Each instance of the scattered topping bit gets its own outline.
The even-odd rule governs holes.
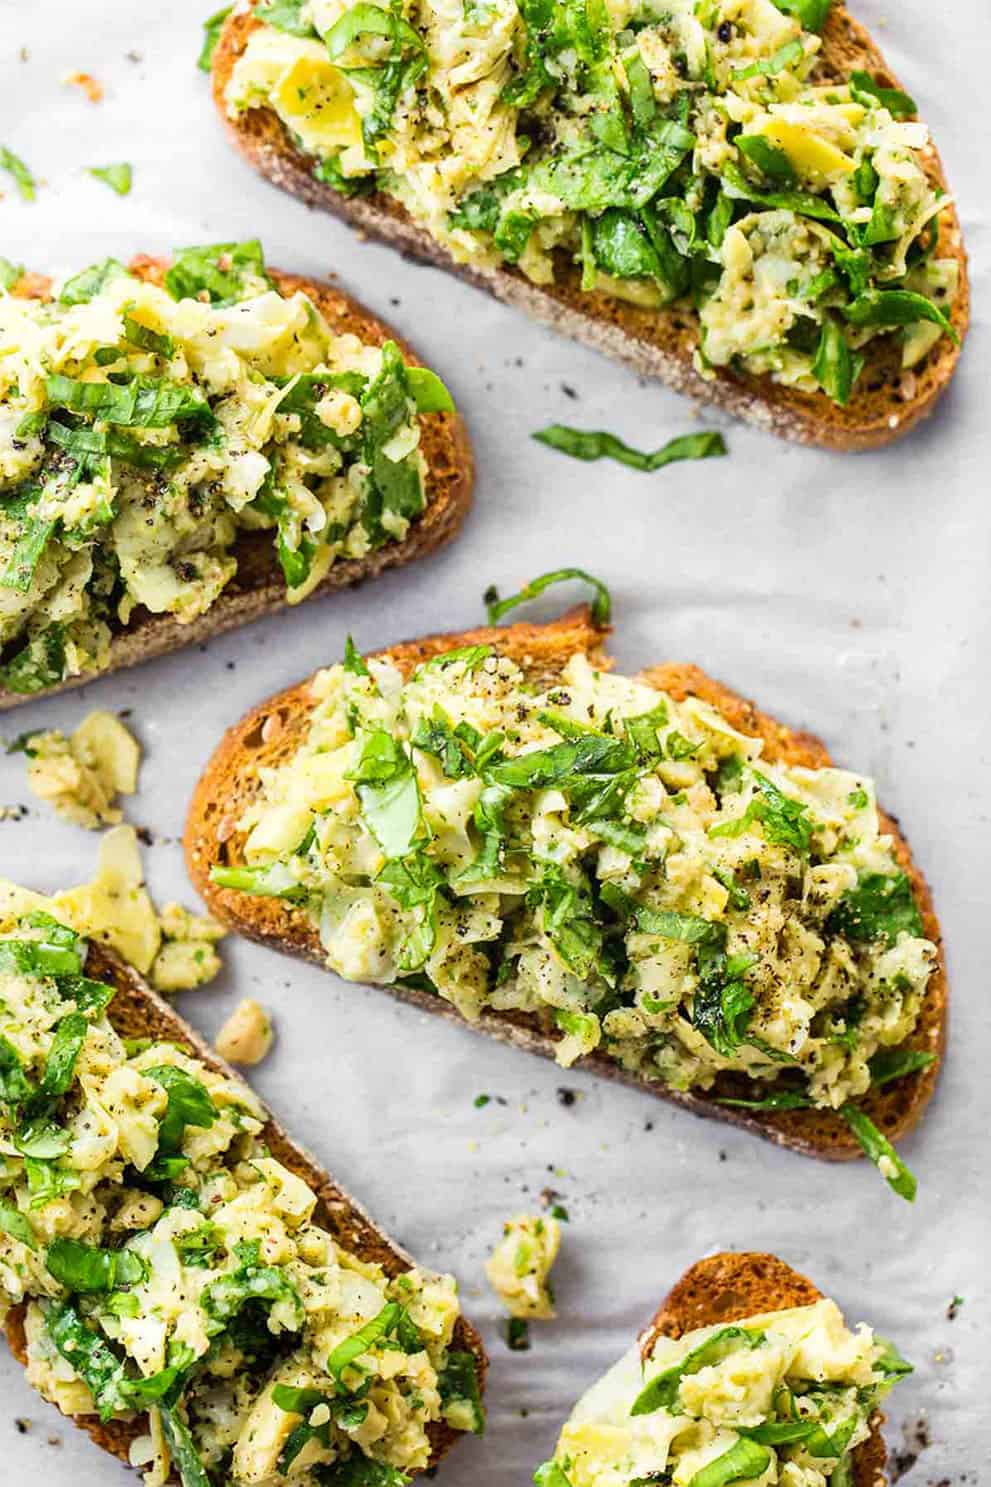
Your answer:
[[[102,101],[104,97],[104,89],[101,83],[89,73],[83,72],[74,72],[65,76],[62,81],[65,86],[77,86],[85,95],[91,103],[96,104]]]
[[[24,266],[16,264],[4,257],[0,257],[0,289],[7,291],[11,290],[21,279],[24,274]]]
[[[58,815],[90,830],[121,822],[122,813],[115,803],[118,795],[130,795],[136,791],[141,748],[134,737],[115,716],[105,711],[96,711],[88,715],[68,738],[58,729],[24,735],[9,746],[8,752],[22,750],[28,758],[28,784],[35,795],[51,804]]]
[[[946,1310],[946,1316],[948,1321],[954,1321],[957,1317],[964,1304],[964,1298],[959,1295],[954,1295]]]
[[[255,1065],[265,1058],[270,1050],[274,1039],[273,1027],[269,1016],[256,1000],[247,998],[242,1000],[220,1030],[215,1043],[216,1052],[229,1062],[244,1065]]]
[[[559,424],[553,424],[531,435],[535,440],[572,457],[588,462],[609,458],[639,471],[655,471],[671,463],[725,456],[728,452],[723,435],[716,430],[675,437],[653,452],[644,452],[633,448],[611,433],[600,431],[583,431]]]
[[[5,146],[0,146],[0,170],[6,171],[12,176],[19,193],[25,201],[34,202],[36,195],[36,181],[32,172],[25,162]]]
[[[87,173],[106,184],[118,195],[125,196],[129,194],[131,189],[133,173],[132,166],[127,161],[101,167],[90,167]]]
[[[203,23],[203,38],[200,52],[197,61],[197,66],[201,71],[210,72],[213,56],[224,22],[233,9],[233,5],[227,5],[209,16]]]
[[[20,914],[36,910],[55,914],[81,935],[107,945],[162,992],[190,989],[212,979],[222,966],[213,945],[226,931],[208,916],[193,916],[176,904],[170,904],[160,917],[145,887],[137,835],[132,825],[119,825],[108,830],[100,841],[96,875],[92,881],[49,897],[23,889],[5,879],[0,879],[0,916]]]
[[[552,1319],[555,1315],[553,1294],[549,1281],[549,1274],[557,1256],[560,1244],[560,1228],[557,1220],[551,1216],[545,1217],[521,1215],[505,1222],[503,1236],[486,1263],[486,1274],[492,1288],[512,1317],[518,1319]]]
[[[528,1351],[531,1345],[528,1320],[512,1316],[506,1323],[506,1342],[511,1351]]]
[[[213,980],[223,967],[215,945],[226,933],[224,927],[209,915],[194,915],[176,902],[166,904],[158,919],[164,941],[151,967],[150,980],[155,989],[165,994],[196,988]]]

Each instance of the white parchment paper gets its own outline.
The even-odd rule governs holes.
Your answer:
[[[960,201],[973,270],[976,322],[954,387],[928,426],[889,451],[854,457],[804,451],[728,424],[731,458],[643,475],[613,465],[582,466],[531,443],[527,435],[552,420],[610,429],[642,447],[720,420],[547,332],[442,274],[410,264],[268,188],[226,146],[194,61],[209,0],[0,0],[0,141],[24,157],[45,183],[30,206],[2,183],[0,253],[45,272],[69,271],[100,257],[259,234],[272,264],[317,276],[331,273],[399,327],[450,383],[470,423],[480,469],[475,507],[458,542],[436,558],[209,645],[9,715],[4,729],[75,724],[91,707],[129,708],[147,755],[129,817],[153,833],[146,864],[155,898],[191,898],[177,844],[192,783],[223,728],[270,691],[339,656],[349,631],[362,648],[480,621],[486,583],[511,591],[532,575],[564,563],[588,566],[614,587],[616,656],[627,669],[669,657],[697,662],[789,722],[821,732],[840,761],[873,772],[933,885],[946,936],[954,997],[950,1057],[926,1123],[903,1147],[921,1182],[914,1208],[893,1197],[869,1165],[823,1166],[577,1073],[568,1073],[246,943],[226,942],[226,972],[213,988],[183,997],[182,1012],[211,1035],[240,995],[255,995],[274,1010],[279,1044],[253,1077],[259,1092],[338,1177],[426,1264],[452,1270],[492,1352],[487,1437],[461,1443],[442,1471],[451,1487],[520,1485],[549,1453],[575,1396],[621,1352],[686,1265],[715,1248],[772,1248],[903,1348],[917,1372],[891,1399],[887,1433],[907,1487],[988,1480],[988,1066],[991,1038],[987,909],[991,830],[988,335],[987,0],[856,2],[930,122]],[[556,1278],[559,1321],[534,1328],[530,1353],[508,1353],[481,1265],[506,1216],[535,1207],[550,1185],[571,1212]],[[126,1480],[119,1468],[34,1395],[1,1349],[0,1482],[92,1487]],[[22,757],[0,758],[0,803],[28,805],[24,819],[0,821],[0,872],[50,891],[91,874],[97,839],[57,821],[27,793]],[[133,162],[134,191],[122,200],[84,173],[87,166]],[[98,106],[61,80],[75,70],[93,73],[107,90]],[[952,1296],[965,1298],[956,1321],[945,1317]]]

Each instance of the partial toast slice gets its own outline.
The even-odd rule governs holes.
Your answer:
[[[639,1339],[642,1356],[647,1359],[659,1335],[676,1339],[698,1328],[737,1321],[750,1316],[814,1304],[824,1298],[812,1282],[772,1254],[757,1252],[723,1252],[708,1257],[691,1266],[674,1286]],[[886,1450],[880,1429],[884,1417],[876,1413],[871,1420],[871,1434],[853,1453],[855,1487],[885,1487]]]
[[[252,896],[219,887],[210,878],[211,867],[242,863],[243,838],[235,824],[259,789],[258,767],[276,765],[290,756],[304,738],[309,714],[307,680],[263,702],[226,733],[202,775],[190,805],[184,837],[188,872],[213,914],[238,932],[283,951],[325,964],[317,930],[305,913],[282,900]],[[751,1111],[720,1103],[720,1097],[753,1097],[752,1082],[722,1075],[710,1093],[679,1092],[629,1072],[602,1053],[594,1053],[577,1065],[701,1113],[745,1127],[775,1142],[823,1159],[840,1160],[861,1156],[862,1150],[839,1115],[823,1110]],[[871,1092],[863,1102],[864,1110],[889,1139],[897,1140],[916,1124],[933,1092],[944,1045],[948,993],[939,927],[929,890],[895,821],[882,812],[882,829],[892,835],[899,864],[910,877],[926,935],[939,949],[921,1017],[909,1045],[937,1055],[929,1068]],[[551,685],[570,656],[581,651],[606,668],[612,664],[601,650],[608,632],[595,625],[587,608],[580,608],[547,625],[519,624],[430,637],[397,645],[382,653],[407,676],[424,660],[461,645],[487,643],[517,662],[537,687]],[[641,678],[679,701],[693,694],[717,707],[737,730],[762,739],[768,760],[815,768],[832,763],[824,744],[810,734],[790,729],[694,666],[669,662],[646,670]],[[472,1028],[553,1059],[556,1041],[531,1013],[486,1011]],[[445,999],[407,986],[383,988],[398,998],[455,1022],[465,1021]]]
[[[278,1161],[305,1181],[318,1196],[313,1221],[328,1230],[340,1244],[367,1262],[377,1264],[391,1277],[411,1268],[415,1262],[375,1224],[358,1202],[346,1192],[309,1152],[296,1143],[271,1115],[259,1137]],[[175,1042],[212,1069],[232,1079],[241,1077],[134,971],[109,950],[94,941],[87,960],[87,975],[113,984],[117,990],[106,1014],[120,1036]],[[97,1415],[72,1417],[98,1445],[127,1464],[130,1444],[145,1431],[145,1417],[141,1413],[133,1421],[112,1420],[104,1424]],[[474,1355],[480,1386],[484,1384],[487,1359],[481,1339],[469,1322],[460,1317],[454,1332],[455,1346]],[[9,1348],[22,1365],[27,1362],[23,1307],[14,1307],[6,1318],[5,1327]],[[429,1427],[432,1450],[430,1470],[437,1466],[461,1433],[441,1421]]]
[[[215,102],[235,146],[256,169],[278,187],[337,216],[407,255],[450,270],[532,317],[700,401],[720,406],[748,422],[793,441],[839,450],[860,450],[884,445],[903,434],[931,412],[954,372],[960,348],[945,335],[908,378],[902,371],[897,337],[879,337],[867,348],[868,363],[848,404],[842,408],[825,397],[774,383],[769,378],[720,369],[711,381],[697,372],[692,358],[698,339],[698,321],[691,309],[648,310],[606,295],[581,290],[579,270],[561,254],[555,284],[539,287],[514,267],[486,268],[461,264],[394,200],[381,193],[346,197],[314,177],[315,158],[301,151],[273,110],[252,108],[235,119],[228,118],[224,95],[234,67],[257,23],[244,0],[225,23],[213,56],[212,79]],[[835,0],[822,34],[822,51],[815,81],[846,79],[855,68],[868,71],[885,87],[900,86],[874,42],[840,0]],[[942,215],[938,254],[958,261],[961,282],[950,320],[961,339],[970,320],[967,263],[958,216],[951,205]],[[939,155],[930,144],[925,164],[933,183],[946,193],[948,187]]]
[[[241,533],[233,549],[238,570],[212,606],[189,623],[180,623],[172,614],[153,614],[139,606],[127,625],[118,628],[111,642],[111,663],[106,669],[86,673],[29,696],[0,689],[0,710],[82,685],[112,672],[204,641],[288,606],[284,576],[277,560],[271,532]],[[455,535],[470,507],[474,476],[472,451],[463,419],[454,412],[421,417],[421,447],[427,463],[426,491],[427,505],[401,542],[390,542],[362,558],[336,561],[309,598],[350,586],[437,550]],[[269,269],[269,274],[281,294],[306,293],[337,334],[350,333],[375,346],[395,340],[408,364],[421,365],[414,351],[388,325],[335,285]],[[132,260],[131,271],[151,281],[160,282],[168,265],[167,261],[141,255]],[[52,282],[31,273],[13,291],[34,298],[47,298]]]

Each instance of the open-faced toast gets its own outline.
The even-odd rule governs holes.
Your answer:
[[[96,676],[148,660],[210,638],[287,607],[286,584],[269,531],[243,531],[233,549],[238,569],[208,610],[183,624],[171,613],[152,613],[139,605],[126,625],[114,624],[108,667],[69,678],[32,695],[46,695],[84,684]],[[425,480],[426,508],[411,524],[404,538],[373,549],[362,557],[336,560],[312,593],[316,596],[372,578],[384,570],[430,554],[455,535],[470,504],[474,476],[472,454],[463,420],[457,413],[441,412],[421,417],[421,447],[428,467]],[[334,334],[352,333],[376,348],[390,340],[397,342],[408,365],[420,365],[414,353],[387,325],[336,286],[270,270],[270,277],[282,295],[304,292],[325,317]],[[161,282],[168,262],[140,255],[131,263],[131,272],[152,282]],[[33,274],[25,276],[12,292],[36,298],[47,298],[51,282]],[[0,709],[13,707],[26,700],[25,694],[0,688]]]
[[[341,1246],[369,1263],[381,1266],[387,1276],[395,1276],[411,1268],[413,1261],[373,1221],[356,1200],[343,1190],[311,1154],[295,1143],[278,1122],[270,1115],[260,1137],[274,1159],[299,1177],[318,1195],[314,1222],[329,1231]],[[234,1072],[142,978],[109,950],[95,942],[90,947],[86,965],[87,976],[115,986],[115,994],[108,1010],[109,1021],[121,1037],[173,1042],[213,1070],[234,1079]],[[104,1422],[96,1415],[79,1415],[72,1417],[98,1445],[126,1463],[133,1441],[148,1429],[141,1411],[131,1420],[112,1419]],[[454,1346],[473,1355],[479,1384],[483,1384],[487,1359],[479,1336],[463,1317],[455,1325]],[[22,1364],[28,1362],[23,1305],[11,1309],[5,1322],[8,1346]],[[430,1468],[436,1467],[460,1434],[442,1421],[428,1428],[432,1450]]]
[[[213,54],[212,76],[215,101],[232,140],[242,155],[276,186],[339,217],[409,256],[446,268],[542,322],[694,398],[720,406],[751,423],[794,441],[840,450],[859,450],[883,445],[905,433],[929,413],[948,384],[959,358],[959,345],[945,335],[908,376],[903,372],[898,339],[888,335],[870,343],[867,366],[846,406],[822,396],[722,367],[703,378],[694,363],[699,321],[690,308],[646,309],[609,295],[582,290],[580,270],[561,253],[554,284],[536,284],[514,266],[488,267],[460,263],[394,199],[381,193],[346,195],[315,175],[316,158],[302,151],[277,115],[269,108],[252,107],[230,118],[226,95],[232,71],[257,25],[250,4],[241,3],[228,18]],[[884,89],[899,86],[877,46],[840,0],[835,0],[822,32],[822,49],[813,81],[826,83],[848,78],[854,69],[869,72]],[[951,204],[942,212],[938,255],[957,261],[959,286],[950,319],[957,335],[962,338],[970,318],[966,258],[957,214]],[[940,158],[931,144],[925,155],[925,169],[939,191],[948,190]]]
[[[193,881],[218,919],[247,936],[287,952],[326,964],[313,920],[286,900],[253,896],[220,886],[211,880],[211,869],[243,863],[244,835],[237,829],[238,818],[259,792],[259,767],[279,764],[294,753],[307,729],[307,681],[264,701],[226,734],[200,779],[190,807],[185,834],[186,861]],[[642,1089],[701,1114],[733,1122],[778,1143],[824,1159],[841,1160],[860,1155],[861,1148],[838,1113],[822,1109],[752,1110],[722,1101],[754,1096],[753,1081],[722,1074],[707,1093],[675,1090],[659,1081],[640,1078],[598,1051],[577,1065]],[[406,676],[427,659],[465,645],[488,644],[520,665],[530,683],[545,687],[553,683],[567,659],[576,653],[587,655],[602,669],[610,666],[602,648],[608,632],[594,623],[588,610],[579,609],[550,624],[517,624],[407,642],[382,653]],[[825,746],[812,735],[788,728],[692,665],[668,664],[650,668],[641,678],[678,700],[694,696],[715,706],[738,732],[762,739],[765,761],[818,767],[831,763]],[[867,1093],[862,1109],[888,1138],[900,1138],[916,1123],[932,1094],[944,1043],[948,991],[940,948],[910,1047],[934,1056],[926,1068]],[[557,1039],[533,1014],[485,1010],[473,1027],[519,1047],[553,1058]],[[940,933],[929,890],[895,821],[882,813],[881,830],[892,835],[897,862],[909,879],[926,938],[940,946]],[[407,984],[387,987],[398,998],[454,1021],[464,1021],[449,1001]]]
[[[749,1316],[815,1304],[823,1295],[812,1282],[772,1254],[757,1252],[725,1252],[711,1255],[691,1266],[672,1288],[639,1340],[642,1357],[647,1357],[659,1335],[676,1339],[698,1328],[729,1324]],[[880,1431],[881,1415],[872,1416],[870,1437],[855,1449],[852,1457],[856,1487],[884,1487],[887,1452]]]

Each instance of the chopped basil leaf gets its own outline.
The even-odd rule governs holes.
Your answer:
[[[101,167],[91,167],[87,169],[89,174],[107,185],[118,195],[125,196],[129,194],[132,187],[133,169],[130,163],[122,162]]]
[[[286,864],[276,861],[269,864],[235,867],[215,866],[210,869],[210,880],[223,887],[249,893],[257,896],[281,898],[288,900],[303,900],[307,895],[307,890]]]
[[[167,1092],[167,1106],[159,1124],[157,1156],[147,1171],[152,1177],[156,1174],[167,1175],[161,1160],[179,1156],[186,1127],[191,1126],[204,1129],[211,1127],[217,1118],[217,1111],[205,1085],[177,1065],[160,1065],[142,1071],[145,1076],[162,1086]]]
[[[959,345],[959,337],[945,313],[931,300],[920,294],[905,290],[882,290],[867,288],[842,311],[851,323],[859,328],[873,326],[889,327],[910,325],[923,320],[937,325]]]
[[[108,1293],[118,1288],[138,1284],[148,1275],[147,1266],[139,1255],[125,1249],[114,1250],[91,1245],[67,1238],[58,1238],[49,1245],[45,1257],[45,1263],[51,1275],[69,1291],[80,1293]]]
[[[226,1330],[242,1308],[250,1302],[262,1302],[270,1305],[289,1303],[296,1315],[296,1327],[302,1324],[303,1306],[298,1294],[283,1268],[261,1264],[259,1240],[236,1243],[234,1251],[238,1261],[236,1268],[212,1281],[203,1291],[202,1304],[210,1319],[206,1330],[213,1337]]]
[[[5,146],[0,146],[0,169],[9,173],[12,177],[20,195],[25,201],[34,202],[36,195],[36,182],[33,174],[25,162]]]
[[[438,1390],[443,1404],[464,1403],[467,1407],[471,1422],[470,1429],[475,1434],[485,1434],[485,1414],[482,1402],[476,1360],[473,1354],[467,1351],[452,1350],[448,1352],[445,1366],[438,1374]]]
[[[128,1408],[124,1388],[126,1377],[124,1364],[99,1334],[91,1329],[72,1301],[50,1304],[45,1314],[45,1326],[51,1340],[57,1349],[90,1390],[101,1420],[105,1423],[121,1410]]]
[[[812,373],[824,391],[840,406],[845,406],[848,402],[855,384],[865,364],[864,358],[852,352],[840,325],[832,316],[828,316],[823,322],[817,349],[812,366]]]
[[[158,1407],[159,1418],[172,1463],[178,1470],[183,1487],[212,1487],[211,1479],[201,1459],[188,1426],[174,1408],[161,1403]]]
[[[210,72],[214,51],[218,42],[224,23],[235,7],[228,5],[211,14],[203,23],[203,38],[200,52],[198,56],[196,65],[201,71]]]
[[[676,437],[655,451],[643,452],[631,447],[612,434],[602,431],[581,431],[557,423],[533,434],[534,439],[554,449],[584,461],[595,461],[602,458],[610,458],[639,471],[654,471],[672,463],[726,455],[728,451],[722,433],[711,431]]]
[[[762,1111],[789,1110],[811,1108],[812,1102],[809,1096],[796,1091],[781,1091],[756,1099],[747,1099],[723,1097],[718,1099],[718,1103],[733,1107]]]
[[[910,879],[903,871],[894,874],[866,873],[861,875],[856,886],[840,898],[827,920],[827,929],[854,942],[881,939],[891,946],[902,932],[917,938],[924,933],[923,922]]]
[[[887,1339],[875,1336],[875,1343],[881,1350],[875,1361],[875,1367],[884,1374],[886,1378],[895,1379],[909,1375],[914,1372],[913,1365],[904,1359],[893,1343]]]
[[[0,1233],[4,1233],[20,1242],[30,1249],[37,1250],[38,1243],[31,1225],[27,1217],[11,1204],[0,1200]]]
[[[855,96],[859,94],[875,99],[896,118],[905,118],[917,114],[916,102],[906,93],[899,89],[885,87],[877,83],[867,72],[860,70],[853,70],[850,75],[851,89]]]
[[[882,1049],[869,1060],[872,1087],[880,1087],[895,1080],[928,1068],[935,1062],[936,1055],[916,1049]]]
[[[0,290],[11,290],[23,275],[25,270],[23,265],[17,265],[7,258],[0,256]]]
[[[65,306],[72,306],[83,303],[87,303],[102,291],[111,280],[121,274],[127,274],[127,269],[117,259],[107,258],[101,262],[90,266],[63,283],[59,296],[59,303]]]
[[[690,1478],[688,1487],[724,1487],[730,1483],[744,1479],[754,1479],[760,1477],[772,1462],[773,1454],[768,1448],[748,1439],[740,1438],[726,1451],[703,1467]]]
[[[915,1201],[918,1182],[891,1144],[863,1111],[848,1102],[839,1111],[869,1159],[873,1162],[894,1192],[909,1202]]]
[[[326,1365],[328,1372],[336,1379],[341,1380],[344,1371],[352,1365],[379,1340],[391,1334],[398,1324],[402,1309],[398,1302],[390,1302],[385,1305],[378,1314],[357,1331],[334,1348],[328,1357]]]
[[[410,393],[416,405],[417,412],[421,414],[455,411],[455,405],[449,391],[437,374],[427,368],[418,366],[406,366],[406,379]]]
[[[787,154],[762,135],[738,135],[734,142],[736,146],[752,164],[756,166],[766,178],[783,186],[793,186],[797,179],[796,173]]]
[[[494,625],[508,612],[519,605],[539,596],[548,587],[559,582],[579,579],[591,585],[595,592],[591,607],[591,616],[594,623],[603,627],[609,624],[611,616],[611,599],[609,591],[603,582],[582,569],[574,568],[562,568],[542,575],[526,584],[518,593],[506,599],[500,600],[494,586],[487,590],[484,599],[487,609],[489,622]]]
[[[506,1330],[507,1347],[513,1351],[528,1351],[531,1345],[528,1321],[524,1318],[511,1317],[507,1319]]]
[[[631,1416],[650,1414],[660,1409],[670,1410],[676,1405],[681,1380],[720,1360],[729,1350],[728,1344],[739,1345],[751,1350],[763,1343],[765,1334],[762,1330],[742,1328],[734,1325],[719,1328],[677,1362],[650,1380],[639,1393],[630,1411]]]
[[[174,299],[194,298],[204,295],[214,304],[228,304],[236,302],[246,290],[248,277],[271,284],[265,269],[261,243],[256,239],[239,243],[233,242],[183,248],[176,251],[174,261],[164,276],[164,286]]]
[[[734,82],[760,76],[775,76],[804,57],[804,45],[800,39],[796,38],[779,48],[770,58],[761,58],[743,66],[734,68],[732,74]]]
[[[311,22],[302,18],[301,12],[308,0],[266,0],[258,6],[255,13],[258,19],[277,29],[301,38],[316,38],[317,34]]]
[[[817,33],[821,31],[830,12],[831,0],[772,0],[778,10],[797,19],[805,30]]]
[[[533,1481],[536,1487],[573,1487],[561,1464],[554,1460],[550,1460],[539,1466],[534,1474]]]
[[[422,810],[416,774],[408,751],[384,729],[378,729],[366,737],[358,765],[346,776],[356,784],[364,821],[388,858],[404,857],[412,848],[414,841],[422,831]]]

